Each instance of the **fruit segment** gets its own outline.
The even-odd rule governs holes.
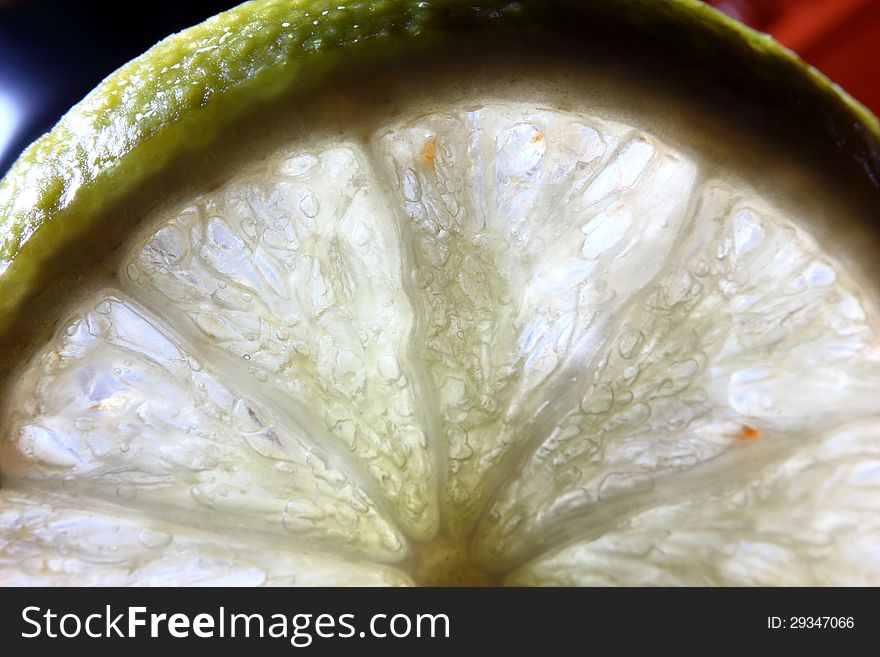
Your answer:
[[[275,550],[231,543],[228,537],[219,542],[214,535],[152,519],[134,517],[111,506],[89,510],[54,495],[25,495],[3,491],[0,495],[0,585],[5,586],[300,586],[397,586],[411,584],[410,580],[400,572],[379,566],[315,556],[288,550]]]
[[[123,276],[124,284],[190,336],[210,360],[223,360],[222,371],[297,418],[314,438],[369,475],[374,490],[389,502],[403,528],[415,538],[430,539],[439,524],[435,484],[425,430],[424,409],[416,401],[419,381],[408,360],[414,313],[403,290],[398,231],[355,147],[344,145],[318,145],[307,151],[287,153],[259,170],[199,199],[167,220],[135,249]]]
[[[504,464],[529,442],[522,426],[539,425],[579,404],[574,384],[589,374],[603,356],[601,349],[613,332],[617,314],[654,278],[678,235],[698,167],[662,143],[624,126],[574,114],[499,104],[468,111],[434,114],[383,132],[376,143],[404,212],[404,236],[412,253],[413,273],[424,318],[421,355],[432,376],[444,434],[449,445],[446,504],[451,533],[461,536],[469,530],[497,479],[511,476]]]
[[[877,549],[880,540],[880,422],[874,420],[850,424],[822,435],[806,432],[796,453],[767,468],[756,462],[754,472],[743,472],[743,477],[718,489],[700,489],[673,501],[659,499],[649,508],[620,519],[601,533],[535,560],[513,573],[506,581],[514,585],[799,585],[841,585],[860,586],[880,584],[880,560]]]
[[[284,545],[318,541],[323,548],[352,550],[382,561],[399,559],[405,551],[403,539],[376,509],[374,501],[307,438],[295,423],[237,394],[182,346],[182,340],[121,296],[102,296],[82,315],[69,324],[32,365],[13,405],[12,429],[0,452],[4,488],[34,487],[62,491],[71,500],[104,499],[191,527],[211,528],[226,535],[263,535],[268,544]]]
[[[755,449],[770,463],[775,453],[802,449],[810,434],[876,412],[880,378],[880,352],[875,331],[868,325],[864,308],[837,267],[821,255],[812,239],[787,219],[721,183],[709,183],[700,191],[695,211],[658,279],[622,308],[615,333],[604,344],[600,364],[571,383],[571,390],[582,397],[548,429],[536,425],[525,467],[513,473],[486,514],[477,533],[476,551],[481,561],[502,568],[559,541],[601,527],[609,516],[625,518],[630,507],[688,486],[690,469],[708,492],[716,479],[735,475],[748,480]],[[699,466],[711,461],[716,473],[706,481]]]

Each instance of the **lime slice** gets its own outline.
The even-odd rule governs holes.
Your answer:
[[[293,79],[284,62],[302,62],[296,81],[337,77],[365,37],[386,38],[394,57],[435,34],[495,25],[501,38],[539,10],[505,2],[491,14],[462,18],[463,3],[379,3],[373,7],[257,2],[225,14],[163,44],[113,77],[24,158],[5,182],[5,321],[11,325],[31,290],[58,275],[44,260],[106,226],[100,264],[71,291],[54,332],[14,371],[0,435],[0,581],[7,583],[112,584],[856,584],[879,580],[880,504],[877,452],[880,343],[874,292],[846,249],[830,249],[816,205],[794,207],[654,120],[557,95],[556,103],[533,71],[520,71],[525,83],[435,80],[430,93],[397,99],[338,128],[309,127],[270,133],[209,181],[189,183],[137,216],[137,227],[114,227],[105,193],[138,195],[138,178],[175,162],[186,126],[224,125],[246,105],[245,91],[275,92]],[[750,44],[689,2],[652,9],[637,1],[629,27],[669,14],[692,31],[720,28],[730,43]],[[218,101],[200,114],[193,80],[167,71],[208,57],[204,48],[219,49],[232,67],[191,74],[217,78]],[[88,115],[79,140],[94,165],[72,167],[65,130]],[[859,116],[860,108],[834,100],[835,112]],[[767,61],[792,63],[788,55],[772,50]],[[811,81],[820,96],[832,98],[823,80]],[[44,149],[54,153],[44,167],[33,163]],[[231,27],[252,26],[252,43]]]

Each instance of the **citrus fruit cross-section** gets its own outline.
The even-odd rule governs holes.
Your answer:
[[[859,584],[880,581],[880,323],[868,288],[795,211],[763,193],[742,173],[723,172],[651,125],[530,97],[494,93],[401,106],[347,134],[325,131],[280,141],[218,181],[148,211],[117,250],[112,272],[58,311],[57,325],[9,383],[0,442],[0,582],[8,584],[814,584]]]

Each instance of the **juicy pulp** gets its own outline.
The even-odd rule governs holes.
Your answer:
[[[222,531],[237,560],[248,545],[259,552],[246,570],[255,582],[283,581],[315,552],[395,582],[409,579],[363,563],[398,563],[421,581],[456,581],[455,573],[437,577],[447,560],[472,583],[511,573],[509,581],[531,583],[836,583],[878,578],[876,417],[880,354],[873,311],[844,267],[819,246],[801,222],[740,181],[716,178],[695,158],[645,129],[602,117],[523,102],[460,103],[379,126],[361,139],[326,138],[282,145],[261,164],[144,221],[112,284],[78,307],[16,385],[0,459],[4,488],[1,571],[11,581],[100,576],[83,569],[107,532],[105,514],[131,513],[134,536],[162,534],[133,551],[100,552],[103,564],[143,559],[159,571],[176,563],[170,544],[211,552],[196,536]],[[264,566],[280,550],[293,564],[281,575]],[[65,523],[63,547],[47,551],[59,523]],[[56,511],[79,505],[78,515]]]

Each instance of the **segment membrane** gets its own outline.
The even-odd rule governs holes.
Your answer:
[[[321,586],[397,586],[411,584],[410,580],[398,571],[377,566],[282,550],[231,544],[228,538],[218,541],[216,536],[152,519],[133,517],[117,508],[87,510],[51,495],[37,497],[4,491],[0,495],[0,586]]]
[[[263,408],[220,381],[182,346],[182,341],[122,296],[100,297],[91,310],[69,324],[34,363],[15,400],[10,432],[0,454],[5,487],[38,486],[63,490],[72,499],[97,497],[184,524],[234,534],[264,534],[268,543],[289,543],[291,539],[317,541],[326,547],[349,548],[383,561],[401,558],[405,550],[402,536],[376,509],[374,501],[343,472],[286,417]]]
[[[226,356],[226,375],[247,380],[249,389],[276,400],[315,436],[326,436],[325,447],[346,454],[373,479],[375,489],[388,500],[406,531],[422,540],[433,535],[439,523],[435,489],[421,406],[416,402],[418,381],[408,357],[414,316],[402,286],[398,233],[355,147],[330,145],[280,158],[267,170],[232,182],[172,217],[135,249],[124,277],[126,285],[191,335],[213,360]]]
[[[758,466],[721,490],[704,490],[668,504],[662,500],[628,518],[618,518],[617,526],[591,540],[579,541],[516,570],[506,581],[513,585],[808,585],[878,586],[880,577],[880,422],[873,420],[846,426],[821,436],[810,435],[789,458],[769,467]]]
[[[614,326],[616,314],[658,273],[685,217],[697,167],[671,149],[628,127],[566,113],[498,105],[475,110],[431,115],[381,133],[375,145],[405,213],[404,237],[411,251],[425,331],[420,356],[430,369],[449,453],[445,506],[453,535],[466,533],[484,504],[486,494],[503,470],[500,464],[526,442],[523,425],[560,414],[579,402],[571,392],[571,379],[594,367]]]
[[[860,301],[845,287],[841,271],[819,253],[814,242],[791,222],[724,185],[710,184],[701,191],[697,211],[660,277],[621,311],[617,332],[603,345],[601,363],[570,383],[581,399],[547,429],[535,424],[536,442],[524,466],[503,488],[481,523],[476,550],[481,560],[500,568],[561,539],[599,527],[619,507],[622,517],[635,498],[659,499],[666,488],[683,485],[668,478],[723,456],[724,467],[748,479],[741,462],[749,449],[798,450],[813,432],[877,412],[877,392],[880,388],[880,349]],[[747,443],[770,442],[765,448]]]

